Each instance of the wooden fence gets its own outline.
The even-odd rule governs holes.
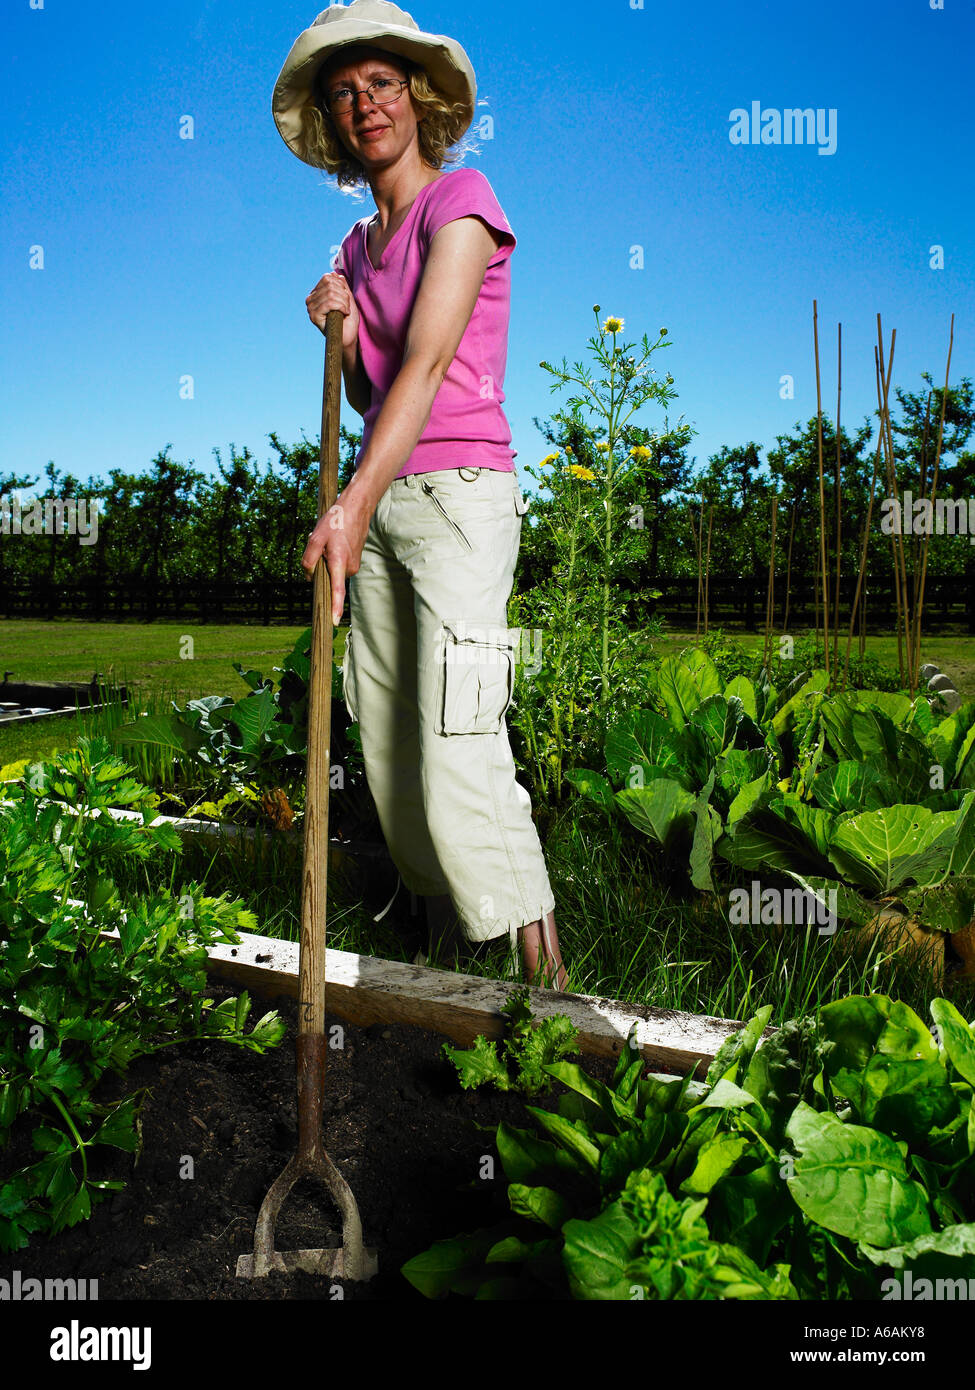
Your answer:
[[[208,578],[183,577],[177,582],[161,584],[155,591],[139,584],[86,583],[48,584],[38,581],[29,586],[5,585],[0,593],[0,614],[8,618],[106,620],[111,621],[266,624],[296,625],[310,621],[311,586],[305,579],[271,582],[255,579],[218,585]],[[708,627],[758,632],[764,628],[766,577],[711,575],[709,583]],[[975,632],[975,589],[963,576],[933,577],[929,574],[925,586],[924,631]],[[664,592],[659,600],[634,598],[628,616],[634,623],[653,613],[683,631],[696,629],[698,594],[696,575],[656,579],[655,583]],[[892,582],[885,580],[870,584],[866,599],[866,629],[873,632],[893,629],[897,605]],[[788,631],[795,632],[814,627],[816,606],[812,583],[793,582],[789,605]],[[840,621],[841,634],[847,631],[856,578],[848,575],[841,584]],[[774,631],[783,632],[784,593],[777,589]]]

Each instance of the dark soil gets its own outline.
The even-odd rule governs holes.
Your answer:
[[[237,1255],[252,1250],[256,1214],[267,1189],[296,1149],[296,1112],[294,1062],[296,1007],[288,1000],[274,1002],[290,1025],[283,1043],[263,1056],[216,1041],[185,1043],[134,1063],[126,1078],[105,1081],[99,1099],[146,1086],[141,1156],[100,1150],[98,1177],[127,1178],[127,1187],[97,1205],[89,1221],[51,1237],[35,1237],[28,1249],[0,1257],[0,1276],[98,1279],[98,1300],[264,1300],[334,1298],[336,1281],[301,1273],[250,1280],[235,1277]],[[519,1094],[461,1090],[455,1068],[440,1052],[444,1038],[414,1027],[378,1024],[365,1029],[344,1023],[344,1048],[328,1050],[324,1145],[356,1195],[367,1245],[377,1250],[379,1273],[371,1282],[345,1284],[344,1297],[357,1300],[424,1299],[400,1273],[400,1266],[434,1241],[491,1224],[509,1212],[503,1169],[491,1183],[478,1176],[482,1155],[495,1153],[492,1133],[479,1133],[474,1122],[493,1127],[502,1119],[532,1129]],[[277,1223],[278,1250],[341,1245],[341,1223],[331,1198],[319,1185],[305,1179],[292,1190]],[[5,1172],[29,1159],[28,1135],[3,1155]],[[608,1081],[610,1063],[588,1059],[586,1069]],[[554,1108],[560,1088],[531,1102]],[[232,992],[214,984],[209,991],[217,1001]],[[265,1012],[264,1001],[255,1000],[252,1021]]]

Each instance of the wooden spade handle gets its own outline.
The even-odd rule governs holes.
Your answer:
[[[311,659],[308,693],[308,731],[300,941],[299,1034],[324,1035],[327,870],[333,633],[331,614],[331,581],[323,554],[314,571]],[[338,491],[338,465],[342,367],[342,311],[335,309],[327,313],[318,500],[318,520],[334,505]]]

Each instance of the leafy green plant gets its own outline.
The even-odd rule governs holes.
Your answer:
[[[567,780],[610,815],[621,813],[653,841],[670,873],[688,873],[695,888],[712,889],[713,848],[723,828],[773,791],[781,772],[782,749],[777,730],[786,728],[785,720],[798,696],[789,686],[780,694],[766,682],[756,685],[743,676],[736,676],[723,688],[715,665],[703,651],[694,648],[661,662],[653,681],[658,708],[631,711],[608,731],[604,751],[607,775],[583,768],[568,772]]]
[[[150,712],[111,729],[110,739],[125,756],[137,756],[146,750],[169,755],[195,770],[199,784],[168,795],[182,806],[186,814],[227,818],[258,803],[272,822],[286,829],[293,819],[294,805],[302,797],[307,745],[307,707],[311,636],[310,627],[298,636],[292,649],[273,670],[278,678],[232,663],[251,693],[237,701],[227,696],[203,696],[180,706],[172,700],[170,712]],[[345,767],[345,787],[358,789],[365,781],[357,726],[339,718],[333,719],[332,758]],[[332,697],[337,709],[344,709],[341,703],[341,663],[335,660],[332,672]]]
[[[292,652],[284,658],[280,684],[254,670],[245,670],[238,662],[233,665],[252,693],[236,701],[226,696],[206,696],[191,700],[181,709],[174,701],[171,714],[147,715],[117,727],[111,737],[119,747],[149,745],[174,749],[181,757],[190,758],[206,768],[211,780],[236,790],[251,782],[266,790],[278,785],[283,775],[300,773],[307,736],[307,681],[311,662],[305,650],[311,631],[301,634]]]
[[[567,1061],[547,1064],[546,1070],[567,1087],[556,1112],[525,1106],[540,1134],[501,1123],[495,1142],[507,1183],[509,1215],[494,1226],[437,1243],[402,1266],[405,1277],[429,1298],[457,1293],[486,1298],[724,1298],[729,1299],[878,1298],[880,1275],[915,1261],[964,1279],[975,1274],[975,1030],[946,999],[931,1004],[937,1037],[907,1005],[884,996],[850,996],[766,1035],[768,1005],[722,1045],[703,1082],[643,1074],[643,1061],[625,1046],[608,1087]]]
[[[542,360],[541,367],[553,376],[552,389],[575,382],[584,394],[568,398],[571,415],[566,421],[572,434],[581,433],[589,444],[586,458],[573,457],[566,467],[578,485],[565,495],[568,502],[566,517],[547,517],[550,526],[564,521],[572,584],[566,596],[570,608],[578,590],[574,563],[591,539],[594,546],[599,584],[597,611],[601,640],[601,674],[599,700],[604,707],[609,698],[610,674],[609,662],[611,617],[618,544],[613,527],[619,523],[617,494],[624,479],[635,480],[648,470],[653,451],[645,444],[634,444],[626,423],[648,401],[666,404],[676,393],[670,389],[673,377],[657,382],[649,363],[654,353],[667,344],[665,328],[652,345],[644,334],[639,361],[627,350],[635,345],[616,343],[625,321],[610,314],[600,326],[598,305],[592,306],[598,329],[588,342],[599,380],[579,361],[570,372],[564,359],[560,369]],[[592,430],[582,422],[582,410],[598,419],[604,438],[596,439]],[[556,460],[545,459],[543,468]]]
[[[544,644],[544,660],[526,674],[529,660],[519,662],[513,725],[523,740],[520,756],[529,773],[537,801],[551,808],[562,798],[563,769],[572,755],[602,741],[609,720],[642,698],[645,675],[654,663],[647,638],[660,627],[656,620],[633,632],[627,622],[628,607],[649,597],[643,571],[650,547],[641,519],[649,480],[659,478],[659,457],[669,446],[680,447],[690,426],[652,436],[632,418],[647,403],[665,405],[674,395],[671,376],[657,381],[650,360],[667,343],[664,329],[653,343],[644,335],[641,346],[617,342],[624,320],[608,315],[600,325],[596,306],[597,330],[588,340],[592,364],[539,364],[553,376],[552,390],[575,384],[582,393],[568,398],[568,411],[555,413],[562,447],[525,471],[538,482],[540,496],[524,538],[529,556],[542,551],[544,568],[513,596],[514,621],[526,635],[537,634]]]
[[[713,1241],[703,1216],[708,1199],[676,1198],[669,1193],[663,1174],[647,1169],[631,1171],[619,1198],[592,1221],[568,1221],[564,1228],[565,1245],[564,1262],[573,1297],[633,1297],[667,1300],[728,1299],[747,1301],[759,1299],[797,1299],[786,1269],[780,1265],[768,1276],[736,1246]],[[608,1235],[623,1240],[632,1256],[624,1266],[620,1283],[615,1280],[616,1261],[608,1267],[614,1271],[610,1281],[606,1280],[604,1252],[598,1243]]]
[[[766,662],[762,646],[750,650],[739,640],[720,629],[713,629],[699,639],[699,646],[712,660],[717,668],[722,682],[726,683],[739,675],[757,682],[763,678],[780,687],[790,683],[799,671],[811,672],[824,670],[824,651],[820,634],[800,634],[785,643],[773,634]],[[897,692],[903,689],[898,671],[870,654],[851,656],[847,688]]]
[[[213,942],[237,942],[239,928],[253,929],[257,920],[238,903],[204,895],[197,883],[185,883],[177,896],[161,894],[124,901],[115,877],[134,860],[145,861],[182,847],[171,827],[149,825],[154,812],[148,789],[135,781],[104,739],[85,740],[54,762],[31,764],[19,781],[4,786],[8,803],[0,808],[0,1147],[27,1133],[37,1158],[0,1178],[0,1250],[20,1249],[38,1232],[54,1232],[88,1218],[94,1203],[125,1183],[98,1177],[98,1151],[106,1146],[134,1152],[139,1144],[139,1095],[133,1093],[109,1105],[96,1092],[105,1073],[123,1074],[135,1058],[195,1037],[214,1037],[260,1052],[281,1041],[285,1023],[272,1011],[247,1031],[250,1002],[246,993],[217,1005],[206,994],[206,947]],[[142,821],[116,821],[105,812],[120,803],[142,814]]]
[[[463,1050],[444,1043],[442,1052],[456,1066],[462,1087],[469,1089],[488,1082],[500,1090],[519,1090],[531,1094],[551,1089],[552,1079],[544,1070],[548,1064],[577,1053],[578,1032],[566,1015],[556,1014],[539,1021],[533,1021],[528,988],[524,987],[511,994],[502,1009],[507,1025],[499,1054],[497,1042],[478,1035],[472,1049]]]
[[[515,696],[510,717],[513,752],[532,789],[534,803],[542,813],[551,814],[566,796],[567,767],[596,761],[605,741],[607,730],[629,710],[650,702],[652,674],[658,661],[651,644],[660,624],[648,622],[641,632],[628,631],[614,610],[610,624],[612,636],[609,658],[611,681],[609,703],[601,707],[601,636],[595,620],[569,622],[561,582],[539,586],[526,595],[515,595],[511,601],[512,626],[521,632],[521,658],[516,665]]]
[[[793,780],[798,790],[754,805],[732,825],[717,847],[718,854],[742,869],[779,871],[823,900],[830,889],[839,893],[841,914],[861,925],[877,913],[877,899],[893,905],[927,926],[952,932],[966,926],[975,917],[975,701],[937,721],[923,695],[912,701],[902,693],[846,692],[820,701],[808,722],[809,736]]]
[[[703,649],[692,648],[661,662],[652,682],[656,708],[632,710],[608,731],[604,751],[606,775],[583,767],[569,772],[566,779],[610,816],[622,815],[657,848],[662,875],[710,892],[728,872],[724,865],[793,881],[831,910],[827,895],[835,892],[840,916],[862,926],[878,914],[878,901],[898,907],[927,926],[956,932],[975,916],[975,701],[939,720],[924,697],[881,691],[853,691],[827,696],[824,673],[799,671],[783,689],[739,674],[723,685],[716,665]]]

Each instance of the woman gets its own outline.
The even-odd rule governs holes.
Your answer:
[[[343,312],[343,369],[347,398],[365,421],[354,477],[311,534],[301,562],[309,578],[323,554],[332,583],[334,623],[340,621],[348,582],[352,620],[342,678],[349,712],[359,720],[366,774],[391,855],[407,888],[424,899],[431,933],[456,918],[470,943],[505,937],[519,945],[528,978],[564,989],[568,985],[554,921],[554,901],[527,794],[517,782],[504,716],[511,702],[516,654],[506,615],[526,504],[517,485],[502,392],[506,356],[511,253],[516,241],[485,177],[475,169],[443,170],[447,150],[468,129],[475,110],[476,83],[467,55],[453,39],[421,32],[410,15],[384,0],[330,6],[297,40],[274,89],[273,110],[282,137],[304,162],[337,174],[340,185],[369,184],[378,212],[356,223],[343,241],[334,272],[325,274],[306,299],[307,315],[323,331],[329,310]]]

